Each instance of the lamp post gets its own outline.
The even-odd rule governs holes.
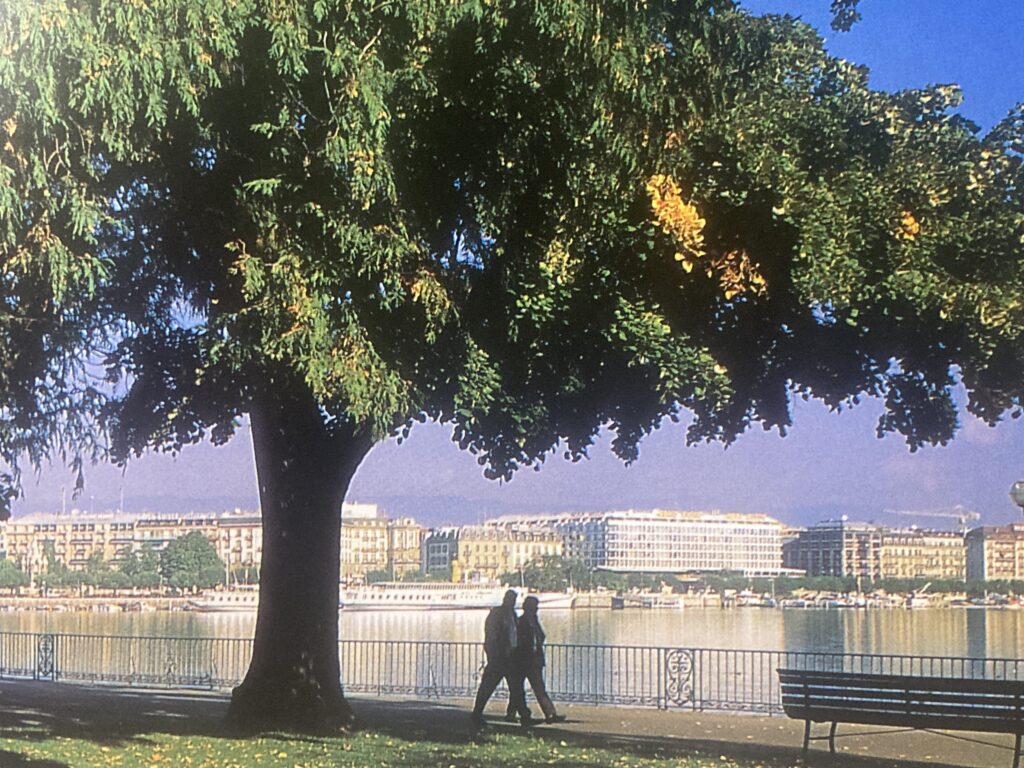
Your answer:
[[[1024,512],[1024,480],[1014,483],[1009,492],[1010,497],[1015,504]]]

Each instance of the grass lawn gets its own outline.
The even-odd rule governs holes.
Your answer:
[[[0,738],[0,765],[21,768],[73,768],[155,766],[203,768],[385,768],[396,766],[527,768],[555,765],[583,768],[668,768],[755,768],[763,763],[738,762],[724,757],[703,757],[640,755],[514,733],[488,733],[476,741],[455,744],[444,741],[405,740],[371,731],[360,731],[341,738],[316,738],[283,735],[246,739],[235,739],[150,733],[115,744],[105,744],[86,739],[48,736],[41,732],[37,742],[23,732],[18,739]]]

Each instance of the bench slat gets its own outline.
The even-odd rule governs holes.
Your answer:
[[[814,683],[807,685],[787,684],[782,686],[783,699],[790,697],[796,698],[843,697],[853,701],[864,700],[883,702],[910,703],[923,701],[941,703],[1015,708],[1024,703],[1024,697],[1002,693],[985,694],[981,693],[960,693],[952,691],[926,691],[909,689],[882,689],[863,686],[849,687],[837,685],[826,685]]]
[[[926,676],[911,676],[832,672],[812,670],[778,669],[780,682],[797,684],[810,683],[820,684],[829,683],[845,687],[854,687],[859,684],[881,688],[902,689],[909,685],[916,690],[955,691],[963,691],[975,693],[999,693],[1024,695],[1024,681],[934,677]]]
[[[939,730],[961,730],[991,733],[1006,733],[1015,734],[1024,733],[1024,721],[1001,718],[984,718],[942,717],[922,715],[899,715],[888,713],[878,713],[849,710],[841,707],[833,709],[815,707],[807,709],[795,706],[785,708],[786,714],[793,719],[808,720],[815,722],[839,722],[855,724],[916,728],[929,728]]]
[[[890,702],[865,700],[851,700],[840,697],[831,698],[823,697],[809,700],[795,697],[791,699],[783,699],[783,708],[796,707],[813,710],[818,709],[829,709],[839,711],[857,711],[905,717],[920,715],[965,718],[1015,720],[1024,723],[1024,710],[1017,707],[991,707],[963,706],[922,702],[915,702],[908,706],[897,706]]]

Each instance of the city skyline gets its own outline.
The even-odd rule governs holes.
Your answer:
[[[456,521],[473,522],[501,514],[638,507],[703,508],[766,513],[792,525],[845,514],[857,520],[887,520],[885,509],[948,510],[958,505],[981,514],[981,523],[1000,524],[1021,518],[1007,495],[1011,483],[1024,477],[1024,425],[1010,420],[991,430],[965,413],[960,434],[949,446],[909,453],[899,437],[874,438],[879,407],[870,401],[840,415],[829,414],[820,404],[796,401],[792,433],[784,439],[755,427],[727,450],[718,445],[684,448],[683,425],[667,425],[642,443],[640,461],[625,468],[610,453],[604,438],[592,449],[590,461],[570,466],[554,456],[539,474],[524,469],[508,485],[484,480],[474,458],[452,446],[446,428],[434,425],[417,426],[406,444],[386,443],[373,449],[354,479],[348,500],[379,502],[390,514],[437,518],[449,513]],[[742,4],[754,12],[785,11],[802,16],[822,31],[832,52],[871,67],[873,86],[890,89],[956,81],[965,89],[963,112],[987,130],[1024,95],[1024,76],[1019,65],[1024,45],[1011,22],[1014,3],[989,2],[983,15],[967,4],[912,1],[888,6],[866,4],[863,19],[849,34],[829,31],[826,0],[751,0]],[[66,508],[209,512],[237,507],[257,508],[257,492],[249,431],[243,424],[239,436],[221,449],[205,445],[189,447],[176,459],[157,453],[132,462],[125,473],[106,465],[87,469],[85,494],[72,500],[73,477],[56,469],[25,478],[25,497],[13,505],[15,515]]]

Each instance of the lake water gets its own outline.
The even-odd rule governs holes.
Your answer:
[[[1024,611],[957,608],[844,610],[806,609],[708,608],[677,611],[612,610],[602,609],[541,612],[549,643],[663,646],[1007,658],[1024,657]],[[256,614],[222,614],[164,611],[149,613],[92,613],[0,612],[0,631],[160,636],[249,638],[252,634]],[[340,636],[351,639],[482,641],[483,611],[455,611],[451,612],[343,612],[340,617]]]

